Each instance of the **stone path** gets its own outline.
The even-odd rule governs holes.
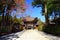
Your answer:
[[[27,31],[23,33],[20,37],[21,38],[15,39],[18,40],[49,40],[51,39],[44,37],[46,36],[42,36],[37,30],[27,30]]]
[[[14,33],[1,37],[0,36],[0,40],[60,40],[60,37],[50,36],[52,35],[46,34],[43,32],[39,31],[36,29],[32,30],[34,29],[29,29],[31,30],[25,30],[21,32]]]
[[[13,40],[18,38],[26,31],[24,30],[20,32],[14,33],[7,35],[0,37],[0,40]]]

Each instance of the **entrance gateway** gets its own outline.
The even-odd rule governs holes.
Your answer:
[[[24,18],[23,17],[24,26],[25,24],[25,29],[33,29],[37,27],[38,26],[37,21],[38,23],[38,18],[36,17],[37,18],[33,18],[29,16]]]

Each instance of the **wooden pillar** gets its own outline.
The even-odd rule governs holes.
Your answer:
[[[33,30],[34,28],[34,23],[33,25]]]
[[[33,29],[35,29],[35,23],[33,23]]]
[[[27,29],[27,24],[26,22],[25,28]]]

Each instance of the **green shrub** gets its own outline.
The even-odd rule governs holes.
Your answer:
[[[6,33],[11,31],[11,27],[7,26],[5,27],[1,27],[0,30],[1,33]]]
[[[42,31],[44,26],[45,25],[39,25],[38,28],[39,31]]]
[[[45,26],[45,27],[43,31],[50,34],[58,36],[60,36],[60,26]]]
[[[5,33],[7,30],[6,31],[5,27],[1,27],[1,30],[0,28],[1,33]]]

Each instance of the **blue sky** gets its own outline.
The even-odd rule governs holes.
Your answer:
[[[39,8],[35,7],[33,9],[32,4],[32,0],[26,0],[26,6],[27,4],[26,11],[23,13],[22,14],[18,8],[17,14],[19,14],[17,16],[18,18],[22,16],[30,16],[36,18],[34,17],[38,17],[41,21],[45,22],[45,19],[43,15],[42,17],[42,11],[41,13],[42,8],[40,6]],[[13,15],[16,13],[16,11],[13,11],[12,15]],[[14,13],[14,14],[13,14],[13,13]]]
[[[26,14],[30,15],[32,17],[37,17],[41,19],[41,21],[45,22],[45,19],[43,15],[42,17],[42,11],[41,13],[42,8],[40,6],[39,8],[35,7],[33,9],[31,2],[32,4],[32,0],[26,0],[26,5],[27,3],[28,7],[26,11]]]

